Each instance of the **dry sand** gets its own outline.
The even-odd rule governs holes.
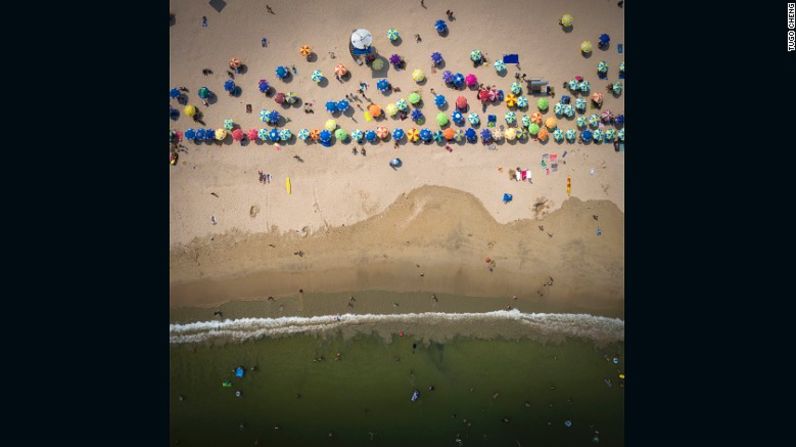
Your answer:
[[[276,152],[271,145],[227,143],[220,145],[186,143],[178,165],[170,170],[171,306],[209,306],[233,299],[295,295],[299,287],[310,293],[356,290],[418,291],[425,290],[476,297],[520,296],[542,309],[541,298],[603,314],[620,315],[623,301],[624,153],[614,152],[612,145],[559,144],[551,142],[502,143],[493,151],[480,144],[455,145],[451,154],[441,146],[405,144],[394,150],[392,143],[367,144],[367,157],[351,155],[352,142],[326,148],[297,141]],[[501,125],[507,108],[502,103],[483,112],[473,90],[457,91],[443,85],[440,69],[432,73],[430,53],[441,51],[448,70],[476,74],[480,81],[508,91],[516,70],[513,65],[501,78],[491,64],[505,53],[519,53],[522,70],[528,77],[549,80],[557,93],[550,106],[564,93],[561,83],[582,74],[597,92],[617,79],[618,64],[624,60],[614,47],[623,41],[623,12],[613,0],[542,1],[426,1],[426,10],[418,2],[344,1],[324,2],[268,0],[276,15],[266,13],[265,2],[250,0],[230,1],[220,14],[203,1],[170,0],[177,21],[171,28],[171,86],[188,86],[190,102],[202,110],[207,127],[218,128],[227,117],[246,129],[266,127],[258,118],[260,108],[276,109],[291,120],[286,126],[295,134],[301,128],[320,128],[331,115],[322,108],[326,100],[339,100],[356,89],[360,80],[371,83],[366,95],[382,107],[421,88],[428,128],[437,129],[431,87],[451,101],[463,94],[485,124],[487,113],[496,114]],[[348,54],[349,33],[360,26],[373,32],[375,49],[386,58],[397,52],[408,62],[405,70],[388,69],[388,80],[403,91],[386,97],[377,91],[370,68],[356,65]],[[258,79],[266,79],[280,92],[292,91],[314,104],[315,114],[304,114],[303,107],[283,108],[257,90]],[[336,119],[345,130],[420,126],[394,119],[366,123],[360,111]],[[222,91],[229,57],[240,57],[248,70],[235,78],[243,93],[236,99]],[[568,153],[557,173],[546,174],[539,165],[543,153]],[[440,37],[433,29],[434,20],[444,19],[446,8],[455,12],[448,37]],[[532,169],[534,184],[508,180],[508,170],[516,166]],[[286,84],[273,75],[276,65],[295,65],[299,73]],[[218,94],[218,101],[204,108],[195,93],[203,85]],[[346,64],[353,76],[340,84],[332,75],[336,63]],[[556,22],[564,11],[575,16],[574,30],[565,33]],[[468,54],[477,47],[487,55],[488,63],[474,69]],[[606,95],[604,108],[623,113],[623,99]],[[298,47],[308,43],[319,57],[312,63],[298,55]],[[596,49],[597,35],[609,33],[613,42],[608,52]],[[424,69],[429,80],[420,87],[409,76],[414,67]],[[323,88],[309,80],[312,70],[319,69],[330,79]],[[590,39],[596,48],[589,59],[580,55],[579,43]],[[597,79],[597,61],[606,60],[610,68],[608,80]],[[385,37],[388,27],[398,28],[403,40],[395,46]],[[275,180],[269,185],[258,184],[258,169],[271,174]],[[172,128],[198,127],[182,115]],[[398,155],[405,165],[395,172],[387,162]],[[566,200],[566,176],[572,176],[572,199]],[[287,195],[283,181],[290,176],[294,194]],[[575,128],[574,120],[560,119],[560,128]],[[496,259],[494,272],[487,269],[484,257]],[[514,195],[513,203],[500,202],[504,191]],[[550,275],[556,280],[553,287],[542,286]],[[202,76],[202,68],[212,68],[214,75]],[[208,16],[208,28],[201,27],[201,16]],[[422,34],[422,43],[414,43],[414,33]],[[253,104],[253,114],[245,113],[245,104]],[[268,37],[268,48],[261,47],[260,38]],[[598,223],[604,234],[594,235]],[[525,93],[533,107],[536,98]]]

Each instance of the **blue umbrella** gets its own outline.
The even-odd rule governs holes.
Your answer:
[[[326,147],[330,147],[331,145],[332,133],[325,129],[319,133],[319,140],[322,145]]]
[[[332,113],[336,112],[337,110],[337,103],[334,101],[327,101],[325,105],[326,110]]]
[[[265,93],[269,90],[270,86],[268,82],[265,80],[260,80],[258,84],[258,89],[259,87],[260,92]]]
[[[181,93],[179,89],[177,88],[171,88],[170,91],[170,97],[173,98],[177,98],[181,96]]]
[[[235,376],[239,378],[243,378],[245,374],[245,369],[242,367],[240,366],[236,368],[234,372]]]
[[[442,55],[438,52],[434,52],[431,54],[431,58],[432,60],[435,65],[439,65],[443,60],[443,59]]]
[[[205,140],[207,140],[211,141],[215,139],[215,130],[213,129],[205,129]]]
[[[420,121],[424,117],[422,113],[419,109],[414,109],[411,114],[411,119],[416,122]]]
[[[592,132],[588,129],[581,132],[581,137],[584,142],[589,142],[592,138]]]
[[[196,139],[196,132],[194,129],[190,128],[189,128],[185,131],[184,135],[185,139],[190,140]]]
[[[275,142],[280,140],[280,134],[279,130],[274,128],[275,129],[271,129],[269,133],[269,138],[270,140]]]
[[[280,118],[280,114],[275,110],[272,111],[271,110],[267,116],[267,122],[271,124],[277,124]]]
[[[206,139],[206,130],[204,129],[197,129],[195,135],[195,139],[198,140],[202,140]]]
[[[492,140],[492,134],[490,130],[488,129],[483,129],[481,132],[481,137],[483,142],[486,144],[490,143]]]
[[[376,140],[377,138],[377,134],[372,130],[368,130],[365,134],[365,139],[370,142],[372,142]]]
[[[170,118],[173,119],[178,119],[180,114],[179,110],[175,109],[170,107],[170,112],[169,110]]]
[[[391,167],[399,167],[402,165],[402,161],[398,158],[393,158],[389,163]]]
[[[560,98],[560,102],[563,104],[569,104],[571,100],[570,96],[564,95]]]
[[[468,142],[473,143],[477,142],[477,132],[472,128],[468,128],[465,133],[465,136]]]
[[[441,107],[445,105],[446,101],[445,97],[442,95],[436,95],[434,100],[436,105],[439,107]]]
[[[339,112],[343,112],[349,108],[349,104],[348,101],[344,100],[339,100],[336,106],[336,107]]]
[[[392,138],[397,141],[399,141],[404,138],[405,134],[405,133],[401,128],[397,128],[393,130],[392,134]]]
[[[425,142],[432,141],[430,140],[434,137],[431,131],[427,128],[423,128],[419,133],[419,137]]]
[[[610,38],[608,34],[607,34],[604,33],[599,36],[599,41],[600,45],[605,45],[609,43],[610,42]]]
[[[435,28],[438,33],[444,33],[447,29],[447,25],[444,20],[440,20],[442,19],[436,21],[434,26]]]
[[[453,83],[453,79],[454,77],[452,73],[450,71],[446,70],[445,70],[442,75],[443,80],[446,84],[450,84]]]
[[[622,114],[617,116],[616,116],[614,120],[615,123],[620,125],[624,123],[624,115]]]
[[[388,91],[391,87],[391,86],[387,79],[380,79],[379,81],[378,79],[376,86],[379,91],[384,92]]]
[[[465,82],[465,78],[463,74],[459,72],[453,76],[452,81],[453,85],[457,88],[461,88],[464,84]]]
[[[283,66],[278,66],[275,71],[276,75],[281,79],[283,79],[287,77],[289,73],[289,72],[287,68]]]
[[[508,203],[512,201],[513,199],[513,195],[508,193],[504,193],[503,198],[504,199],[502,199],[504,203]]]
[[[227,80],[224,84],[224,90],[228,92],[233,92],[235,89],[235,84],[233,80]]]
[[[457,110],[452,114],[452,119],[456,125],[462,125],[464,122],[464,117],[462,113]]]

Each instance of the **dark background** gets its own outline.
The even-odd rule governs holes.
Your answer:
[[[626,5],[626,110],[628,133],[626,155],[627,445],[770,445],[789,424],[793,348],[779,345],[793,338],[788,308],[794,293],[782,284],[792,269],[792,195],[796,53],[786,53],[786,2],[627,1]],[[7,426],[27,445],[168,445],[168,189],[166,93],[168,89],[168,2],[88,2],[5,5],[6,131],[3,153],[5,264],[4,323]]]

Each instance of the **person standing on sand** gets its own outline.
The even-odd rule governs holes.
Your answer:
[[[271,7],[269,6],[271,5],[266,5],[267,12],[269,12],[271,14],[275,15],[275,13]]]
[[[366,150],[364,146],[362,149],[361,147],[361,154],[364,156],[366,156]]]
[[[420,2],[421,6],[425,9],[427,9],[427,8],[424,3],[424,0],[420,0]]]

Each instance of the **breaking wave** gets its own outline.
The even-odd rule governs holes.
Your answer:
[[[547,336],[571,336],[606,341],[624,341],[624,321],[620,319],[582,314],[538,313],[523,313],[516,309],[495,311],[483,313],[443,313],[439,312],[396,314],[351,314],[308,317],[248,318],[220,321],[207,321],[170,325],[170,344],[198,343],[218,339],[241,341],[266,337],[305,333],[314,333],[348,327],[389,323],[418,323],[425,324],[470,323],[504,321],[516,322],[527,327],[529,333]]]

